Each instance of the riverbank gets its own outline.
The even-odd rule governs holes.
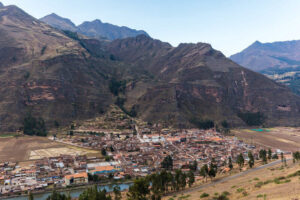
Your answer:
[[[59,187],[55,188],[55,190],[61,193],[68,194],[69,192],[72,198],[76,198],[85,190],[89,187],[91,187],[97,185],[98,188],[102,190],[106,189],[107,192],[112,192],[115,186],[119,186],[121,191],[123,191],[128,190],[131,185],[132,185],[133,181],[125,181],[125,182],[105,183],[101,183],[97,184],[93,183],[90,184],[78,185],[70,187]],[[46,188],[46,189],[38,191],[32,191],[35,200],[43,200],[47,198],[52,192],[54,188]],[[28,194],[12,194],[8,196],[0,196],[1,199],[12,200],[27,200],[28,198]]]

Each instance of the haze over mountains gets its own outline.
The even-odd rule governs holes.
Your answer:
[[[291,88],[291,90],[300,96],[300,40],[295,40],[293,41],[288,41],[269,43],[262,43],[257,41],[241,52],[231,56],[230,58],[234,61],[243,66],[263,74],[276,81],[285,84]]]
[[[177,47],[151,38],[144,34],[129,38],[106,41],[79,37],[77,33],[60,31],[34,18],[15,6],[0,7],[0,131],[14,131],[21,127],[25,115],[29,112],[36,117],[43,117],[50,129],[56,121],[63,125],[70,125],[71,121],[87,119],[103,114],[109,105],[116,104],[127,114],[153,123],[160,123],[178,127],[193,127],[208,120],[213,120],[217,124],[226,119],[233,126],[243,126],[248,125],[254,115],[260,119],[258,124],[273,125],[300,125],[300,99],[284,86],[273,81],[264,76],[240,66],[224,56],[221,52],[215,50],[208,44],[203,43],[191,44],[181,44]],[[73,27],[68,19],[56,21],[63,30],[67,27]]]
[[[112,40],[116,39],[120,39],[130,37],[134,37],[141,34],[148,35],[145,31],[132,29],[129,28],[124,26],[121,27],[107,23],[100,22],[102,21],[100,20],[96,20],[89,22],[88,21],[84,22],[78,26],[77,26],[70,20],[66,18],[60,17],[54,13],[41,18],[40,20],[52,26],[53,27],[63,30],[67,30],[80,33],[91,38]]]

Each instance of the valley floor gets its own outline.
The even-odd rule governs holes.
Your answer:
[[[240,139],[249,144],[252,144],[257,146],[261,146],[265,148],[278,149],[280,149],[284,151],[299,151],[300,147],[300,128],[288,127],[273,127],[275,128],[251,129],[238,129],[232,130],[232,133],[239,139]]]
[[[74,147],[69,145],[60,143],[50,140],[46,137],[24,136],[16,137],[10,136],[8,137],[4,137],[0,138],[0,162],[16,162],[34,160],[39,159],[45,157],[49,157],[58,156],[61,154],[66,154],[71,155],[76,154],[80,155],[85,154],[99,154],[99,152],[97,151],[86,149]]]

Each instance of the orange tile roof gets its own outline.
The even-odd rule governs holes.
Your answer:
[[[110,171],[115,169],[114,166],[97,166],[99,167],[95,167],[95,169],[90,172],[104,171]]]
[[[68,175],[65,176],[66,179],[77,178],[87,178],[88,176],[89,175],[85,172],[81,172],[83,173],[80,173]]]

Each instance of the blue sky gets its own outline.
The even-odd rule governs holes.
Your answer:
[[[62,16],[70,19],[77,25],[84,21],[99,19],[103,21],[118,25],[122,25],[137,29],[142,29],[146,31],[153,37],[170,43],[176,47],[179,43],[190,42],[205,42],[209,43],[216,49],[220,50],[227,56],[239,52],[255,41],[268,42],[300,39],[300,0],[3,0],[4,5],[15,4],[30,14],[37,18],[54,12]]]

